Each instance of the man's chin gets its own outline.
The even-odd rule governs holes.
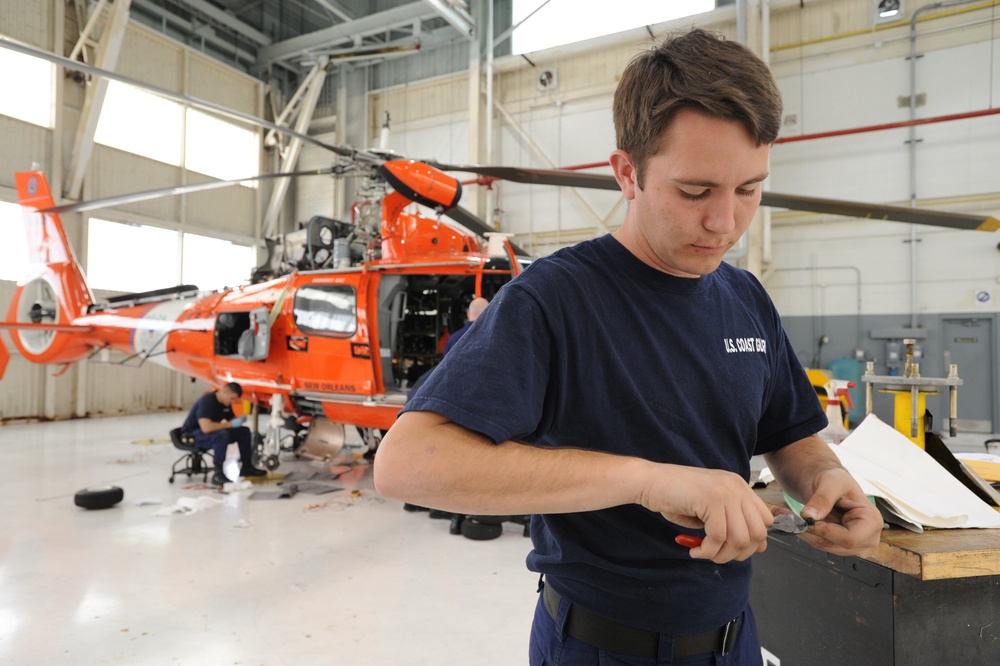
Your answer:
[[[691,277],[699,277],[711,274],[717,270],[723,260],[723,256],[714,257],[700,257],[679,268]]]

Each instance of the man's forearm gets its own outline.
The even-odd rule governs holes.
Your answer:
[[[582,449],[536,447],[509,441],[498,445],[431,412],[406,412],[385,436],[375,457],[375,486],[380,494],[419,505],[468,514],[509,515],[583,512],[636,503],[682,527],[706,530],[706,539],[691,554],[719,563],[746,558],[763,549],[773,519],[769,510],[741,476],[727,471],[654,462],[640,458]]]
[[[413,503],[462,513],[506,515],[596,510],[639,501],[647,468],[653,464],[640,459],[587,450],[542,448],[515,442],[507,442],[497,445],[430,412],[409,412],[402,415],[383,440],[375,458],[375,485],[380,494]]]
[[[813,492],[813,482],[821,472],[842,467],[841,463],[825,441],[817,435],[812,435],[771,453],[763,454],[767,465],[783,489],[799,501],[806,501]]]
[[[206,434],[229,428],[231,424],[227,421],[215,422],[203,417],[202,419],[199,419],[199,426],[203,433]]]

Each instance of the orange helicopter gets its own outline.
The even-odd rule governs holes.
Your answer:
[[[340,450],[347,425],[356,426],[366,448],[373,452],[405,402],[409,385],[435,366],[449,334],[463,325],[466,306],[475,297],[491,298],[530,261],[513,243],[459,206],[463,185],[448,171],[478,174],[480,184],[498,179],[522,183],[618,190],[614,177],[578,171],[459,165],[403,159],[389,152],[330,145],[269,122],[233,112],[233,117],[326,147],[339,157],[332,167],[317,171],[282,173],[154,190],[97,201],[57,205],[41,170],[15,174],[18,194],[24,213],[31,268],[18,284],[4,323],[18,351],[30,362],[66,366],[112,349],[140,362],[154,362],[216,385],[238,381],[252,406],[256,462],[269,469],[277,469],[281,450]],[[349,222],[316,216],[301,229],[267,240],[268,257],[246,286],[206,294],[190,284],[96,301],[63,230],[60,214],[258,180],[322,174],[361,177],[363,199],[352,206]],[[762,192],[762,205],[801,210],[963,229],[997,230],[1000,223],[989,217]],[[142,85],[113,73],[21,45],[19,50],[86,73]],[[10,357],[0,337],[0,378]],[[184,97],[186,103],[220,113],[220,107]],[[413,202],[431,208],[437,215],[406,211]],[[448,215],[462,226],[451,226],[441,215]],[[257,416],[271,415],[262,428]]]
[[[157,363],[216,385],[234,380],[244,387],[244,397],[273,416],[258,447],[260,463],[275,470],[285,429],[292,428],[299,445],[307,440],[312,425],[320,426],[325,441],[344,442],[343,424],[356,425],[369,449],[374,449],[404,403],[408,386],[434,365],[450,332],[462,327],[466,307],[474,297],[492,298],[503,284],[519,273],[523,262],[502,234],[487,241],[427,216],[403,211],[412,201],[441,210],[455,207],[462,193],[459,181],[434,167],[409,160],[385,160],[374,171],[373,178],[394,188],[378,200],[357,203],[353,223],[316,217],[304,228],[268,245],[272,256],[256,272],[251,285],[207,294],[190,285],[126,295],[96,302],[64,233],[59,214],[73,206],[56,207],[43,172],[16,173],[17,194],[24,209],[31,270],[17,287],[3,327],[13,329],[12,341],[28,362],[68,365],[110,348],[131,358]],[[290,271],[272,277],[277,246]],[[0,377],[10,354],[0,341]]]

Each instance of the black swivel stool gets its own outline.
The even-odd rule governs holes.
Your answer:
[[[205,458],[209,451],[196,447],[193,436],[183,434],[182,428],[178,427],[170,431],[170,437],[173,444],[178,450],[185,452],[173,465],[169,482],[173,484],[176,474],[187,474],[188,478],[199,473],[203,474],[203,482],[207,482],[207,475],[215,469]]]

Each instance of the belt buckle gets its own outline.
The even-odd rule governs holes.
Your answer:
[[[732,651],[738,634],[737,627],[739,619],[738,617],[729,622],[723,627],[722,646],[720,652],[721,656],[726,656]]]

